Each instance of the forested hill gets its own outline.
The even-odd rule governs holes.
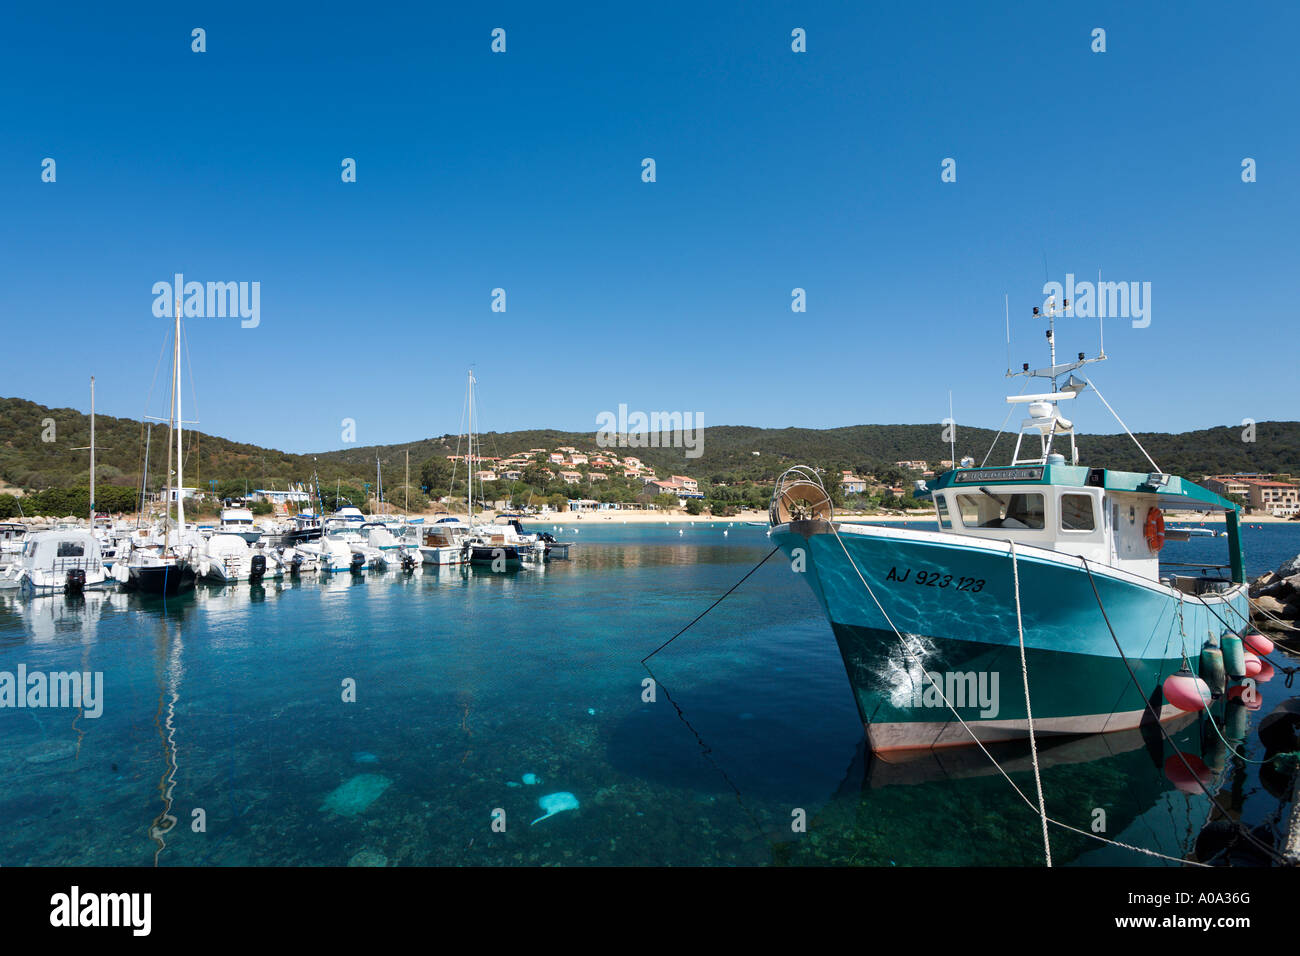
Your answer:
[[[616,454],[636,456],[663,475],[672,473],[717,480],[766,480],[797,462],[866,471],[901,460],[927,460],[932,466],[951,455],[940,425],[860,425],[829,429],[716,426],[705,429],[701,457],[686,457],[684,449],[640,447],[610,449]],[[356,447],[316,454],[291,454],[196,432],[186,434],[185,484],[204,488],[210,480],[247,480],[250,487],[279,487],[310,479],[315,465],[323,482],[371,480],[378,454],[387,486],[400,484],[408,450],[414,483],[424,460],[456,452],[458,437],[447,436],[394,445]],[[17,398],[0,398],[0,481],[29,490],[86,485],[88,467],[89,417],[73,408],[53,409]],[[1206,474],[1243,471],[1300,473],[1300,422],[1260,422],[1251,442],[1243,440],[1242,426],[1225,426],[1178,434],[1140,433],[1136,436],[1164,470],[1197,479]],[[140,421],[100,415],[96,419],[97,483],[137,485],[143,462],[145,428]],[[481,454],[502,457],[533,449],[571,445],[585,452],[597,451],[595,432],[530,430],[481,435]],[[1138,471],[1150,469],[1127,435],[1080,435],[1081,458],[1087,464]],[[971,455],[981,462],[995,436],[992,430],[957,426],[957,456]],[[150,458],[150,485],[157,488],[166,465],[166,427],[154,426]],[[1008,460],[1015,435],[1003,435],[989,463]]]

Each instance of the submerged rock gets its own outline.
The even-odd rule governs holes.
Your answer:
[[[348,862],[348,867],[386,867],[388,864],[388,858],[383,854],[377,851],[369,849],[363,849],[354,855]]]
[[[541,783],[541,779],[532,773],[526,773],[521,777],[523,784],[528,785],[535,785]]]
[[[534,820],[530,825],[534,825],[550,817],[562,812],[579,808],[579,800],[571,793],[566,791],[549,794],[539,799],[538,803],[540,808],[545,811],[544,815]]]
[[[392,779],[376,774],[359,774],[338,787],[327,796],[321,807],[321,812],[332,812],[343,816],[354,817],[361,814],[386,791],[392,783]]]
[[[366,751],[353,752],[352,758],[355,763],[362,764],[374,764],[379,762],[378,757],[373,753]]]
[[[26,756],[26,762],[34,764],[45,764],[68,759],[76,755],[77,747],[75,743],[65,742],[49,742],[43,745],[37,751]]]

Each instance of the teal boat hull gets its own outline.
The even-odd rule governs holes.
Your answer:
[[[793,570],[805,576],[831,624],[872,750],[879,752],[943,747],[1021,738],[1028,734],[1024,676],[1027,672],[1035,735],[1085,734],[1126,730],[1182,714],[1162,699],[1161,682],[1182,667],[1185,654],[1195,668],[1203,644],[1246,618],[1247,600],[1244,584],[1196,598],[1160,583],[1040,548],[1016,547],[1025,651],[1022,669],[1013,564],[1008,543],[944,533],[861,527],[836,534],[825,522],[796,522],[773,529],[772,540],[790,557]]]

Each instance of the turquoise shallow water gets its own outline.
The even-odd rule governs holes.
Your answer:
[[[807,587],[777,558],[651,662],[659,699],[644,703],[642,658],[734,584],[770,547],[762,528],[681,525],[646,527],[592,522],[575,534],[572,560],[508,574],[451,571],[285,583],[282,588],[207,589],[168,602],[122,593],[26,601],[0,596],[0,671],[102,670],[105,712],[95,720],[64,710],[0,709],[0,865],[690,864],[1037,864],[1043,852],[1036,818],[982,759],[955,754],[893,766],[870,760],[833,638]],[[1207,818],[1208,801],[1176,791],[1164,775],[1161,743],[1111,735],[1051,752],[1042,777],[1052,815],[1086,829],[1102,807],[1111,837],[1180,857]],[[1279,802],[1255,768],[1229,764],[1218,782],[1248,823],[1275,829]],[[1246,538],[1252,575],[1300,551],[1300,528],[1266,526]],[[1154,861],[1054,831],[1057,862],[1145,864]],[[1223,553],[1222,538],[1169,545],[1169,560],[1204,561]],[[1004,752],[1019,786],[1033,792],[1021,753]],[[1199,753],[1201,729],[1196,723],[1178,732],[1181,745]],[[1283,697],[1280,677],[1264,687],[1264,715]],[[790,827],[799,810],[807,817],[807,833]],[[342,700],[348,679],[355,682],[355,703]],[[207,827],[195,833],[196,809]]]

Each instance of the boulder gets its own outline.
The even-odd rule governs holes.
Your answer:
[[[1262,596],[1254,600],[1255,606],[1261,614],[1270,615],[1277,617],[1282,617],[1286,616],[1286,606],[1282,602],[1271,596]]]

